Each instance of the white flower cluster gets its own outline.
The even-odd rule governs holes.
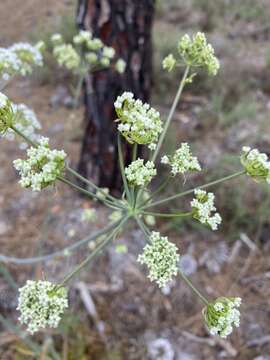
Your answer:
[[[0,92],[0,134],[4,135],[13,124],[14,120],[14,116],[12,107],[11,103],[7,97],[7,96]]]
[[[216,75],[219,69],[220,65],[218,59],[216,58],[214,50],[211,44],[208,44],[204,33],[199,32],[194,35],[191,40],[189,35],[185,34],[179,42],[178,47],[179,53],[182,59],[187,65],[197,67],[205,67],[210,75]]]
[[[159,112],[152,108],[146,102],[145,104],[140,100],[134,100],[134,94],[130,92],[125,92],[120,96],[118,97],[114,104],[116,112],[118,116],[118,121],[121,123],[118,125],[118,129],[126,139],[130,143],[144,144],[148,144],[148,147],[152,150],[154,150],[160,134],[162,132],[163,128]]]
[[[177,274],[178,268],[179,255],[177,252],[177,247],[173,243],[169,242],[167,237],[162,237],[159,232],[152,232],[149,238],[151,244],[148,244],[144,247],[143,252],[138,258],[138,262],[142,264],[146,264],[149,270],[149,277],[151,281],[156,281],[159,287],[163,287],[170,281],[171,281],[173,276]]]
[[[33,110],[28,107],[24,104],[12,104],[12,107],[14,115],[14,121],[13,125],[21,132],[27,137],[34,142],[39,141],[37,140],[41,137],[35,132],[41,129],[41,125],[36,116]],[[15,140],[16,135],[12,129],[8,129],[4,135],[8,140]],[[22,142],[19,148],[23,149],[27,148],[28,144],[24,142]]]
[[[43,66],[43,57],[39,49],[41,44],[37,44],[37,46],[33,46],[28,43],[16,43],[8,48],[0,48],[0,76],[4,81],[8,81],[11,76],[18,74],[24,76],[31,73],[34,66]]]
[[[241,156],[241,162],[245,169],[248,175],[249,175],[258,181],[262,180],[266,180],[267,183],[270,184],[270,162],[267,155],[265,153],[261,153],[256,149],[252,149],[246,146],[242,148],[243,152]]]
[[[199,189],[197,189],[194,191],[196,198],[191,201],[191,205],[193,212],[193,217],[198,220],[203,224],[205,224],[209,225],[212,230],[217,230],[218,226],[222,221],[221,216],[216,212],[213,216],[212,213],[216,211],[216,207],[214,205],[214,199],[215,197],[213,193],[207,193],[206,191]]]
[[[27,330],[32,334],[43,328],[50,327],[56,328],[61,320],[61,317],[68,305],[67,292],[65,288],[57,288],[57,285],[47,281],[34,281],[28,280],[25,285],[19,289],[19,297],[17,310],[19,310],[21,314],[19,321],[23,324],[27,324]]]
[[[233,332],[233,326],[239,327],[240,323],[240,311],[236,308],[240,307],[241,302],[241,298],[237,297],[238,298],[227,298],[223,297],[215,300],[215,302],[211,303],[205,308],[203,313],[205,319],[206,325],[212,335],[218,335],[223,338],[225,338]]]
[[[55,34],[50,38],[54,46],[53,53],[57,60],[60,66],[65,66],[67,69],[79,72],[87,72],[89,68],[104,67],[106,68],[110,66],[112,61],[115,56],[115,50],[111,47],[105,46],[101,40],[92,36],[91,32],[83,30],[73,37],[73,44],[65,44],[61,35],[62,34]],[[125,63],[121,58],[121,62],[116,66],[116,70],[120,72],[125,70]]]
[[[49,139],[47,138],[41,137],[37,147],[32,147],[27,150],[28,159],[24,160],[18,159],[13,162],[15,169],[19,171],[21,178],[19,182],[21,186],[26,188],[31,187],[33,191],[40,191],[44,188],[54,183],[58,176],[60,176],[63,171],[65,164],[66,153],[62,150],[61,151],[55,150],[51,150],[49,147]]]
[[[125,173],[128,181],[131,185],[138,186],[144,186],[148,184],[157,173],[156,169],[155,168],[155,164],[151,161],[147,161],[145,165],[144,164],[144,160],[139,158],[135,161],[134,161],[125,169]]]
[[[200,171],[201,167],[196,157],[192,156],[189,145],[186,143],[182,143],[180,148],[176,150],[175,154],[172,156],[163,156],[160,163],[172,165],[171,166],[171,171],[173,175],[175,175],[179,173],[183,174],[188,171]]]

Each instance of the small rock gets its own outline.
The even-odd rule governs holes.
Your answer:
[[[159,338],[148,343],[148,353],[151,360],[173,360],[174,358],[175,352],[171,344],[167,339],[163,338]]]
[[[197,271],[197,262],[195,258],[192,255],[188,254],[184,254],[186,255],[181,256],[179,265],[181,269],[184,273],[185,275],[189,276],[193,274]]]
[[[4,235],[8,232],[10,228],[5,222],[1,221],[0,224],[0,236]]]
[[[73,98],[69,95],[68,90],[67,88],[61,85],[57,87],[53,95],[51,96],[50,101],[50,105],[55,109],[62,105],[63,105],[69,108],[74,106],[74,102]]]
[[[270,357],[266,355],[267,356],[261,355],[256,357],[252,360],[270,360]]]
[[[223,241],[218,244],[213,248],[209,250],[205,251],[199,260],[199,265],[201,266],[205,265],[210,273],[218,274],[221,270],[221,266],[225,264],[227,262],[229,254],[229,248],[227,244]]]

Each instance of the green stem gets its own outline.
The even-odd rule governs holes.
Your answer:
[[[103,202],[106,206],[111,208],[115,210],[123,209],[121,206],[121,208],[114,203],[109,201],[110,200],[102,199],[95,194],[77,185],[63,177],[59,176],[58,175],[57,179],[62,182],[74,188],[84,194],[88,196],[97,200],[98,201]]]
[[[119,224],[120,220],[110,224],[106,227],[96,232],[91,235],[84,238],[62,249],[46,255],[34,257],[25,258],[21,258],[11,257],[0,254],[0,262],[5,263],[9,263],[18,265],[22,266],[23,265],[31,265],[36,263],[49,261],[53,259],[61,257],[66,256],[66,253],[70,253],[81,247],[86,244],[96,240],[96,239],[109,232],[114,230]]]
[[[18,135],[24,139],[28,144],[34,147],[37,147],[38,146],[37,143],[36,143],[26,136],[19,130],[15,127],[13,126],[9,127]]]
[[[182,92],[185,85],[186,81],[190,68],[190,66],[187,66],[186,68],[182,79],[176,95],[173,104],[171,108],[167,119],[165,123],[164,129],[159,139],[157,146],[153,155],[151,161],[155,162],[163,142],[166,135],[172,119],[178,104],[181,97]]]
[[[185,85],[186,81],[190,68],[190,66],[187,66],[185,70],[184,74],[177,92],[175,97],[173,103],[166,121],[164,127],[163,131],[159,139],[157,146],[153,155],[151,158],[151,161],[155,162],[164,140],[173,117],[178,104],[181,97],[182,92]],[[140,200],[143,190],[141,189],[138,194],[138,199],[140,202]]]
[[[119,162],[121,174],[124,186],[125,191],[128,199],[131,204],[132,204],[131,200],[131,196],[130,192],[126,178],[124,166],[123,154],[122,150],[120,134],[118,134],[118,140],[117,142],[118,146],[118,150]]]
[[[208,300],[199,292],[188,278],[180,269],[179,272],[179,273],[182,278],[191,289],[201,300],[207,307],[209,304]]]
[[[74,99],[74,108],[77,108],[79,103],[79,99],[81,94],[82,87],[85,76],[85,74],[83,73],[79,75],[79,79],[76,87]]]
[[[78,273],[92,260],[98,255],[114,236],[128,219],[128,216],[125,216],[120,223],[108,237],[98,245],[94,251],[90,253],[90,255],[83,260],[70,274],[68,274],[60,284],[56,286],[56,290],[62,287],[72,278]]]
[[[136,187],[134,186],[132,186],[131,189],[131,195],[132,205],[133,209],[135,209],[137,197],[136,191]],[[138,145],[136,143],[133,145],[132,154],[132,162],[136,160],[137,159],[137,155]]]
[[[99,191],[104,197],[109,199],[113,202],[117,201],[118,200],[109,194],[105,193],[104,190],[100,188],[91,181],[87,179],[81,175],[76,171],[68,166],[66,166],[66,170],[73,175],[83,182],[95,189],[97,191]]]
[[[141,208],[142,209],[146,209],[150,207],[156,206],[170,201],[190,194],[194,192],[196,188],[197,189],[204,189],[215,185],[225,181],[230,180],[237,177],[245,174],[246,172],[247,171],[244,170],[240,171],[222,178],[208,183],[186,191],[173,195],[169,197],[155,202]]]
[[[141,219],[137,216],[135,218],[137,222],[137,223],[147,238],[149,237],[151,232],[150,231]]]
[[[149,197],[149,198],[144,201],[140,206],[140,207],[144,207],[144,205],[148,204],[157,194],[163,190],[170,180],[171,178],[170,174],[161,184]]]
[[[151,215],[157,217],[171,218],[180,217],[186,217],[191,215],[192,213],[193,212],[179,213],[173,213],[169,214],[163,213],[147,212],[142,211],[141,213],[145,215]]]

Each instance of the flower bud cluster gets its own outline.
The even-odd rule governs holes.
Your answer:
[[[73,37],[73,44],[65,44],[61,35],[62,34],[54,34],[51,38],[54,48],[53,53],[56,58],[59,65],[78,72],[84,71],[88,71],[88,68],[108,68],[115,56],[115,50],[111,47],[105,46],[101,40],[92,36],[91,32],[83,30]],[[125,62],[121,59],[121,61],[115,69],[120,72],[125,70]]]
[[[187,34],[183,36],[178,45],[178,51],[181,57],[185,64],[194,67],[203,67],[207,69],[209,75],[216,75],[220,67],[218,59],[216,58],[214,50],[211,44],[208,44],[204,33],[199,32],[191,38]]]
[[[76,50],[75,50],[71,44],[61,44],[54,47],[53,51],[53,55],[54,55],[59,65],[65,67],[69,70],[73,70],[79,68],[80,64],[80,57]]]
[[[205,320],[206,325],[212,335],[218,335],[223,338],[225,338],[233,332],[233,326],[239,327],[240,323],[240,311],[236,308],[240,307],[241,302],[241,298],[228,298],[223,297],[216,299],[213,303],[209,303],[209,305],[205,308],[203,312]]]
[[[256,149],[252,149],[246,146],[242,148],[243,152],[241,156],[241,162],[245,169],[248,175],[252,177],[257,181],[264,180],[268,183],[270,184],[270,162],[267,155],[265,153],[261,153]]]
[[[162,63],[163,67],[163,69],[169,71],[167,72],[171,72],[174,68],[176,64],[176,60],[174,56],[172,55],[174,54],[170,54],[166,57],[165,57]]]
[[[28,107],[24,104],[12,104],[12,106],[14,117],[13,125],[21,132],[32,141],[35,142],[41,137],[35,132],[42,128],[40,123],[37,118],[33,110]],[[15,132],[11,129],[8,129],[4,136],[9,140],[14,140],[16,136]],[[19,148],[24,149],[28,147],[27,143],[22,142]]]
[[[31,187],[33,191],[40,191],[44,188],[54,183],[58,176],[60,176],[63,171],[65,164],[66,153],[62,150],[61,151],[55,150],[51,150],[49,147],[49,139],[42,137],[39,142],[37,147],[32,147],[27,150],[28,159],[24,160],[18,159],[13,162],[15,169],[19,171],[21,178],[19,182],[21,186],[26,188]]]
[[[161,121],[159,112],[154,109],[150,107],[150,105],[139,100],[134,100],[134,94],[130,92],[125,92],[120,96],[119,96],[114,104],[116,112],[118,116],[118,121],[121,123],[118,125],[118,129],[128,142],[132,144],[134,143],[141,144],[147,144],[151,150],[155,149],[159,136],[163,129],[162,123]]]
[[[155,164],[151,161],[147,161],[145,165],[144,164],[144,160],[139,158],[137,160],[132,162],[125,170],[125,173],[128,181],[130,185],[139,186],[146,186],[152,179],[157,173],[156,169],[155,168]]]
[[[18,318],[22,324],[27,324],[27,330],[32,334],[43,328],[50,327],[56,328],[58,325],[65,310],[68,306],[67,292],[65,288],[57,288],[57,285],[47,281],[32,281],[28,280],[25,285],[19,289],[18,309],[22,315]]]
[[[16,43],[8,48],[0,48],[0,80],[1,78],[5,81],[8,81],[11,76],[18,74],[24,76],[31,73],[34,66],[43,66],[43,57],[40,50],[40,42],[35,47],[28,43]]]
[[[198,220],[203,224],[207,224],[213,230],[217,230],[218,226],[222,221],[221,216],[216,212],[213,216],[212,213],[216,211],[216,207],[214,205],[214,199],[215,197],[213,193],[207,193],[206,191],[199,189],[197,189],[194,191],[196,198],[191,201],[191,205],[193,212],[193,217]]]
[[[10,101],[7,97],[7,96],[0,92],[0,134],[3,135],[7,132],[9,128],[13,125],[14,121],[14,115],[11,102]]]
[[[172,174],[175,175],[179,173],[184,174],[185,172],[192,171],[200,171],[201,167],[196,157],[192,156],[189,145],[186,143],[182,143],[180,148],[176,150],[175,154],[172,156],[163,156],[161,160],[161,163],[170,165]]]
[[[97,213],[96,209],[92,208],[88,208],[90,209],[84,209],[83,213],[82,214],[82,221],[87,222],[92,222],[97,220]]]
[[[177,274],[178,268],[179,255],[177,251],[177,247],[169,241],[167,237],[162,237],[159,232],[152,232],[149,238],[150,243],[145,246],[142,254],[138,258],[138,262],[142,264],[146,264],[149,270],[149,277],[151,281],[156,281],[159,287],[163,287],[170,281],[171,281],[173,276]]]

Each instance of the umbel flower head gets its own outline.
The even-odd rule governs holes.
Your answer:
[[[147,144],[150,149],[155,149],[159,136],[163,129],[161,120],[159,112],[152,108],[146,102],[145,104],[140,100],[134,100],[134,94],[130,92],[125,92],[120,96],[118,97],[114,104],[116,112],[118,116],[118,121],[121,123],[118,125],[118,129],[128,142],[132,144],[134,143],[141,144]]]
[[[13,125],[27,137],[34,142],[38,140],[39,136],[36,131],[41,129],[41,125],[36,116],[33,110],[28,107],[24,104],[12,104],[13,114],[14,112],[14,118]],[[16,135],[12,129],[8,129],[4,136],[9,140],[15,140]],[[23,142],[20,146],[21,150],[27,148],[27,143]]]
[[[241,156],[241,162],[245,169],[248,175],[249,175],[257,181],[265,180],[266,182],[270,184],[270,162],[267,155],[265,153],[261,153],[256,149],[252,149],[246,146],[242,148],[243,152]]]
[[[186,143],[182,143],[180,148],[176,150],[175,154],[172,156],[163,156],[161,160],[162,163],[171,165],[171,171],[173,175],[175,175],[179,173],[184,174],[185,172],[192,171],[200,171],[201,167],[196,157],[192,156],[189,145]]]
[[[18,320],[23,324],[27,324],[27,330],[32,334],[43,328],[50,327],[56,328],[58,325],[65,310],[68,306],[67,292],[65,288],[57,288],[57,285],[47,281],[34,281],[28,280],[25,285],[19,289],[19,297],[17,310],[19,310],[21,314]]]
[[[33,72],[32,71],[33,66],[43,66],[43,57],[41,53],[37,47],[33,46],[28,43],[17,43],[13,45],[8,49],[12,52],[15,53],[21,62],[22,63],[20,71],[20,74],[24,76]]]
[[[0,48],[0,79],[7,81],[11,78],[10,77],[19,72],[22,65],[22,63],[15,53],[9,50],[10,49]]]
[[[203,311],[203,313],[206,325],[212,335],[218,335],[223,338],[225,338],[233,332],[233,326],[239,327],[240,323],[240,313],[238,309],[241,303],[241,298],[238,297],[234,298],[230,298],[223,297],[216,299],[213,303],[209,303],[207,307]]]
[[[32,147],[27,150],[28,159],[24,160],[18,159],[13,162],[15,169],[19,171],[21,178],[19,182],[22,186],[26,188],[31,187],[33,191],[39,191],[44,188],[54,183],[57,177],[61,175],[65,166],[65,162],[66,154],[62,149],[61,151],[55,150],[51,150],[49,147],[49,139],[42,137],[39,142],[37,147]]]
[[[177,274],[178,268],[179,255],[177,251],[177,247],[169,241],[167,237],[162,237],[159,232],[152,232],[149,238],[150,243],[144,247],[143,252],[138,258],[138,262],[142,264],[146,264],[149,270],[149,274],[148,276],[151,281],[156,281],[159,287],[163,287],[170,281],[171,281],[173,276]]]
[[[35,47],[28,43],[17,43],[6,49],[4,48],[0,48],[0,77],[5,81],[9,80],[11,76],[18,74],[24,76],[32,72],[34,66],[43,66],[43,57],[39,48],[40,44],[39,42]]]
[[[171,72],[174,68],[176,64],[176,60],[174,56],[172,55],[174,54],[169,54],[168,56],[164,58],[162,65],[163,65],[163,69],[168,70],[166,71]]]
[[[125,169],[125,173],[128,181],[131,185],[140,186],[144,186],[148,184],[157,173],[156,169],[155,168],[155,164],[151,161],[147,161],[145,165],[144,164],[144,160],[139,158],[135,161],[134,161]]]
[[[194,190],[195,195],[195,199],[191,200],[191,205],[193,213],[193,217],[198,220],[203,224],[207,224],[213,230],[217,230],[218,226],[221,222],[222,221],[221,216],[217,212],[213,215],[211,213],[216,211],[216,207],[214,205],[214,199],[215,197],[213,193],[207,193],[206,191],[199,189]]]
[[[14,119],[14,115],[11,103],[7,97],[7,96],[0,92],[0,134],[5,134],[9,128],[13,125]]]
[[[216,58],[214,50],[211,44],[208,44],[204,33],[199,32],[191,38],[187,34],[183,36],[179,42],[178,47],[178,51],[181,57],[185,64],[194,67],[203,67],[207,69],[209,75],[216,75],[220,67],[218,59]]]

